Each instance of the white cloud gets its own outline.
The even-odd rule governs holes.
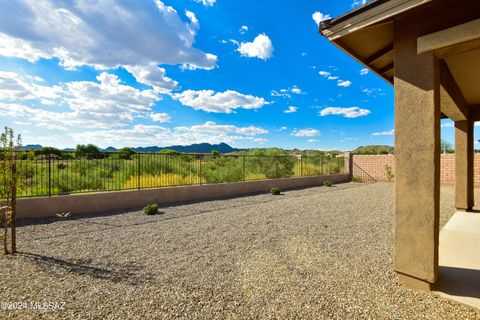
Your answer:
[[[385,94],[383,90],[384,89],[378,88],[366,88],[361,90],[362,92],[371,97],[384,96]]]
[[[198,3],[201,3],[205,6],[213,6],[216,2],[216,0],[193,0]]]
[[[37,127],[51,130],[58,131],[66,132],[69,130],[64,126],[49,122],[40,122],[36,124]]]
[[[372,133],[372,136],[390,136],[394,135],[394,129],[391,129],[391,130],[380,132],[376,132]]]
[[[29,126],[33,124],[29,122],[18,121],[14,121],[15,126],[16,125],[27,126]]]
[[[291,135],[299,137],[316,137],[321,135],[319,134],[321,134],[319,130],[315,129],[307,128],[309,129],[294,130],[291,134]]]
[[[361,76],[365,75],[369,73],[369,69],[365,68],[364,68],[360,70],[360,75],[363,75]]]
[[[322,70],[323,71],[319,71],[319,75],[327,79],[328,80],[337,80],[337,86],[342,87],[348,87],[352,84],[351,81],[339,79],[339,77],[334,75],[330,72]]]
[[[298,108],[295,106],[289,106],[288,109],[284,110],[284,113],[294,113],[298,111]]]
[[[219,125],[212,121],[208,121],[203,124],[199,125],[195,125],[191,127],[177,127],[176,130],[179,131],[202,132],[202,133],[219,134],[232,133],[250,136],[254,136],[259,135],[266,134],[269,132],[262,128],[257,127],[253,126],[243,127],[239,127],[232,125]]]
[[[224,92],[216,92],[212,90],[201,90],[197,91],[193,90],[186,90],[184,92],[172,95],[173,98],[180,101],[183,105],[191,107],[197,110],[202,110],[207,112],[220,113],[231,113],[236,109],[258,109],[270,103],[263,98],[262,98],[251,95],[246,95],[232,90],[228,90]]]
[[[448,128],[452,127],[453,129],[454,125],[454,122],[450,120],[445,120],[447,121],[442,121],[441,126],[443,128]]]
[[[172,121],[171,120],[171,116],[166,113],[152,113],[149,115],[152,120],[156,122],[164,123]]]
[[[361,5],[365,5],[367,2],[367,0],[354,0],[352,4],[352,5],[353,8],[357,7]]]
[[[150,111],[154,103],[161,98],[152,90],[140,90],[127,85],[121,84],[120,79],[115,75],[103,72],[96,78],[100,83],[85,81],[70,82],[66,84],[65,100],[72,110],[95,112],[101,114],[106,113],[117,114]]]
[[[271,91],[271,96],[278,97],[291,98],[292,95],[290,94],[295,94],[299,95],[302,94],[306,94],[302,89],[295,85],[291,87],[286,89],[274,90]]]
[[[342,87],[348,87],[352,84],[351,81],[347,80],[343,80],[339,79],[337,83],[337,86]]]
[[[280,91],[274,90],[271,91],[271,96],[276,97],[278,97],[291,98],[291,94],[286,91],[286,89],[281,89]]]
[[[125,126],[131,124],[133,117],[131,113],[108,113],[88,112],[76,110],[77,111],[55,112],[49,111],[42,109],[30,107],[18,104],[9,104],[0,102],[0,117],[18,118],[27,121],[31,122],[36,126],[41,126],[45,123],[61,123],[65,126],[73,127],[92,128],[109,128],[117,126]]]
[[[304,94],[304,93],[299,87],[295,86],[294,86],[290,89],[292,93],[297,94]]]
[[[283,131],[289,129],[285,126],[283,126],[279,128],[278,131]]]
[[[266,60],[272,57],[274,48],[270,39],[267,35],[263,34],[259,34],[252,42],[242,42],[239,46],[237,50],[241,55],[241,56],[253,58],[253,57],[261,59]]]
[[[170,78],[166,77],[165,69],[153,64],[145,66],[125,66],[126,70],[134,76],[138,82],[151,86],[156,92],[163,93],[167,93],[173,90],[178,89],[178,83]]]
[[[324,21],[325,20],[331,19],[331,16],[327,14],[324,14],[318,11],[317,11],[312,14],[312,18],[316,24],[318,26],[320,22]]]
[[[116,68],[120,66],[140,66],[149,68],[153,65],[167,64],[174,65],[184,65],[192,68],[213,69],[216,65],[217,57],[193,47],[199,27],[198,21],[192,12],[186,11],[186,21],[182,19],[175,9],[159,0],[125,2],[120,0],[90,1],[66,1],[25,0],[12,2],[0,2],[0,55],[25,59],[33,63],[40,59],[58,58],[61,65],[69,70],[81,66],[92,66],[98,69]]]
[[[49,86],[41,85],[35,82],[42,82],[38,78],[26,76],[22,76],[14,72],[0,71],[0,100],[14,102],[20,100],[39,100],[39,102],[45,105],[53,105],[60,97],[62,90],[61,86]]]
[[[131,124],[135,116],[148,115],[151,111],[153,104],[162,98],[153,90],[140,90],[121,83],[120,79],[115,75],[104,72],[97,76],[98,82],[84,81],[76,81],[50,87],[36,84],[33,77],[21,76],[15,73],[1,73],[0,75],[0,111],[0,116],[20,118],[36,125],[46,127],[45,123],[60,123],[64,126],[75,126],[91,128],[109,128],[119,126],[125,126]],[[42,109],[37,105],[45,104],[45,99],[55,105],[55,109]],[[33,106],[21,105],[23,101],[27,102]],[[61,108],[59,112],[57,106]]]
[[[321,141],[318,139],[308,139],[307,142],[310,143],[316,143]]]
[[[266,138],[258,136],[269,132],[263,129],[252,126],[244,127],[239,127],[232,125],[221,125],[211,121],[198,125],[169,128],[153,125],[136,125],[129,129],[123,129],[107,130],[84,132],[72,135],[76,141],[94,141],[98,144],[103,145],[123,145],[138,146],[159,145],[163,146],[175,144],[188,144],[205,142],[212,143],[219,143],[224,142],[229,143],[241,141],[247,141],[261,143],[268,141]]]
[[[327,107],[319,112],[319,115],[322,116],[335,115],[339,115],[343,116],[347,118],[355,118],[365,116],[371,113],[371,111],[367,109],[363,109],[358,107],[343,108],[339,107]]]
[[[249,28],[248,26],[244,25],[239,29],[239,32],[242,34],[246,34],[244,33],[248,32]]]

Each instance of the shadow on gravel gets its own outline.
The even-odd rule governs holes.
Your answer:
[[[116,283],[123,282],[132,285],[138,285],[154,279],[154,274],[144,272],[144,267],[134,263],[120,264],[115,265],[112,269],[108,269],[91,265],[91,259],[82,259],[75,261],[69,261],[32,253],[19,252],[18,255],[31,260],[47,273],[55,275],[57,272],[59,277],[63,276],[65,272],[88,276],[97,279],[107,280]],[[51,267],[57,267],[64,271],[63,273],[55,268]]]

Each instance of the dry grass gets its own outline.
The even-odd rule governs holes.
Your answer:
[[[164,187],[183,185],[187,185],[195,183],[199,183],[199,177],[194,175],[186,176],[178,174],[170,173],[164,173],[166,174],[154,175],[140,175],[140,187],[143,188]],[[132,176],[124,185],[124,189],[133,189],[138,188],[138,177]]]

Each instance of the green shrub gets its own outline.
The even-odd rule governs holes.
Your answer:
[[[243,173],[242,159],[234,157],[227,157],[219,157],[208,159],[208,158],[203,161],[203,169],[202,176],[207,183],[215,183],[234,182],[241,181],[245,178],[243,177],[244,171]]]
[[[133,155],[137,153],[133,150],[133,149],[125,147],[120,149],[114,155],[112,155],[118,159],[129,160],[131,160]]]
[[[281,189],[277,187],[273,187],[272,189],[271,187],[271,194],[274,195],[280,195],[281,191]]]
[[[388,181],[391,182],[394,178],[394,176],[393,171],[391,166],[387,165],[385,165],[385,175]]]
[[[287,151],[276,148],[272,148],[268,149],[252,149],[244,153],[246,162],[246,168],[247,174],[263,174],[268,179],[286,178],[294,175],[295,158],[290,156]]]
[[[325,180],[324,182],[324,186],[328,187],[332,187],[333,186],[333,182],[330,180]]]
[[[153,215],[158,214],[159,206],[156,204],[150,204],[146,206],[145,205],[144,212],[147,215]]]

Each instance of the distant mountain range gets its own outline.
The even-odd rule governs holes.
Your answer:
[[[137,152],[150,153],[156,153],[162,150],[167,149],[185,153],[210,153],[214,150],[224,153],[237,152],[243,150],[241,149],[234,148],[229,145],[225,143],[216,144],[202,143],[197,144],[185,145],[178,145],[163,147],[154,146],[146,147],[141,147],[131,148]],[[29,149],[38,150],[44,146],[36,144],[27,145],[22,148],[24,150],[31,150]],[[105,152],[115,152],[119,149],[111,146],[101,150]],[[75,148],[65,148],[64,151],[75,151]]]

